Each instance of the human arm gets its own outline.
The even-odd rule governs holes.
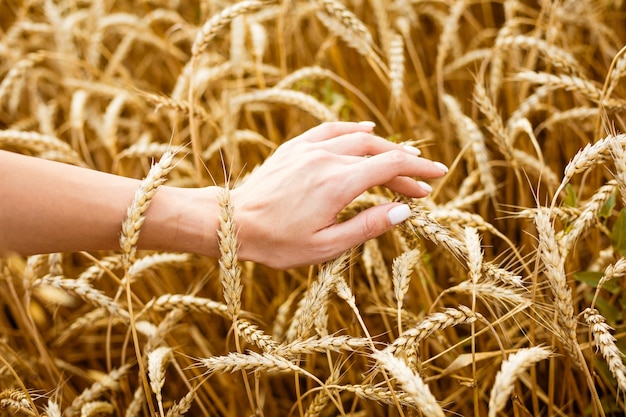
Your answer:
[[[342,223],[337,223],[337,216],[354,198],[375,185],[382,185],[410,197],[422,197],[428,194],[427,186],[411,177],[428,179],[440,177],[446,172],[442,166],[417,156],[414,151],[372,135],[372,125],[352,123],[327,123],[316,127],[285,143],[242,183],[230,190],[240,247],[239,258],[258,262],[281,269],[325,261],[356,245],[385,232],[407,216],[406,207],[396,202],[373,207]],[[84,250],[114,250],[118,248],[121,224],[140,182],[137,180],[0,151],[0,253],[15,252],[25,255],[39,253]],[[218,256],[217,230],[219,226],[218,187],[184,188],[161,186],[147,211],[138,242],[140,248],[166,251],[189,252],[210,256]]]

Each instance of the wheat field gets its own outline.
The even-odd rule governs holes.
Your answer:
[[[152,193],[163,183],[186,188],[224,182],[224,173],[242,180],[283,142],[326,120],[375,121],[378,135],[419,147],[425,157],[446,163],[451,169],[427,198],[411,200],[412,216],[392,231],[322,265],[280,271],[258,264],[238,261],[236,235],[226,194],[221,210],[221,259],[136,250],[131,217],[122,226],[120,251],[61,253],[0,259],[0,414],[22,416],[490,416],[625,416],[626,370],[626,133],[626,4],[620,0],[392,0],[246,0],[236,3],[225,0],[1,0],[0,5],[0,148],[130,177],[152,179]],[[380,187],[361,195],[341,215],[345,219],[374,204],[404,199]],[[176,145],[186,145],[187,153],[171,153]]]

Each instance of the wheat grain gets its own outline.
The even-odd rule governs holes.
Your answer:
[[[494,417],[504,408],[509,397],[514,388],[514,383],[520,376],[524,372],[531,366],[551,356],[552,352],[545,347],[537,346],[538,347],[523,348],[508,357],[502,364],[500,371],[498,372],[490,395],[488,417]]]

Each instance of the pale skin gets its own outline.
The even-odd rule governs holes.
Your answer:
[[[427,196],[431,188],[419,179],[434,179],[443,176],[447,170],[442,164],[419,157],[416,149],[395,144],[373,134],[373,123],[336,122],[322,124],[283,144],[240,185],[234,184],[230,191],[239,243],[239,259],[257,262],[279,269],[315,264],[334,258],[349,249],[386,232],[409,215],[408,207],[399,203],[382,204],[365,210],[350,220],[338,223],[337,215],[355,198],[371,187],[381,185],[406,196],[416,198]],[[7,152],[0,150],[0,255],[14,254],[27,255],[43,253],[100,250],[118,250],[121,225],[139,184],[139,180]],[[160,186],[146,213],[146,219],[140,231],[139,248],[162,251],[187,252],[214,257],[219,256],[217,231],[219,227],[218,187],[184,188]]]

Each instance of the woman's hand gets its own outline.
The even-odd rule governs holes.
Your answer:
[[[235,223],[238,227],[241,259],[251,260],[281,269],[326,261],[367,240],[379,236],[407,218],[410,213],[408,206],[398,203],[389,203],[367,209],[346,222],[337,223],[337,215],[355,198],[373,186],[382,185],[396,192],[415,198],[426,196],[431,189],[427,184],[412,178],[434,179],[442,176],[448,171],[444,165],[421,158],[417,149],[398,145],[372,134],[373,123],[360,123],[337,122],[323,124],[311,129],[281,146],[239,186],[230,191],[234,211]]]

